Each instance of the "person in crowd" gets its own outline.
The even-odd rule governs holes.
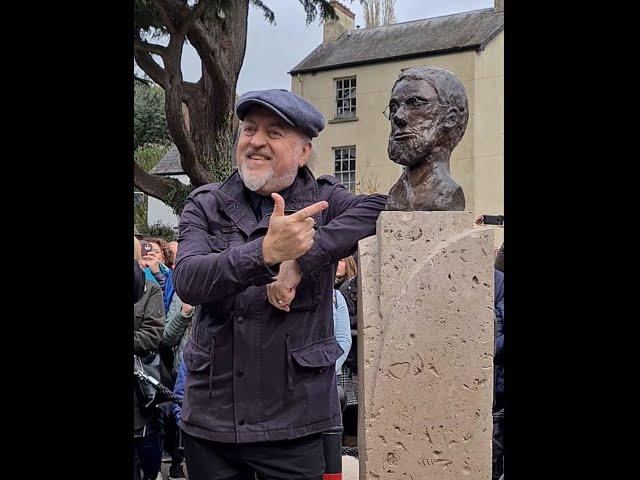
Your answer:
[[[184,348],[191,334],[191,329],[194,307],[184,303],[175,292],[167,316],[161,346],[166,349],[170,349],[173,355],[172,378],[177,380],[178,369],[182,359]],[[172,459],[169,471],[170,479],[184,478],[182,463],[184,459],[183,453],[179,446],[180,433],[178,427],[178,421],[173,413],[165,408],[165,437],[164,447]]]
[[[341,373],[338,377],[338,382],[344,391],[346,404],[343,416],[345,438],[356,436],[357,428],[357,413],[358,397],[357,376],[358,372],[357,361],[357,349],[352,347],[345,360]],[[357,275],[358,271],[356,258],[355,254],[341,260],[336,270],[336,285],[345,300],[349,317],[352,336],[352,344],[356,344],[357,338]]]
[[[162,450],[159,431],[156,424],[153,410],[149,411],[143,407],[138,389],[134,389],[134,480],[155,480],[160,470]],[[165,318],[161,288],[154,282],[146,280],[142,296],[134,305],[134,330],[133,334],[134,354],[141,358],[147,357],[154,354],[160,343],[163,331]],[[134,236],[134,261],[141,262],[141,244]]]
[[[495,324],[494,380],[493,431],[493,459],[492,480],[498,480],[503,473],[504,457],[504,273],[497,267],[504,267],[498,262],[503,262],[503,256],[497,254],[494,271],[494,300]]]
[[[336,276],[334,288],[340,288],[347,281],[351,279],[356,277],[357,273],[357,268],[355,260],[353,256],[349,256],[339,260],[336,270]]]
[[[141,264],[145,268],[145,272],[148,278],[157,282],[162,289],[165,312],[168,312],[174,294],[173,277],[173,271],[166,265],[168,257],[171,253],[166,243],[163,239],[154,237],[144,237],[143,245],[145,249]]]
[[[333,292],[334,297],[333,302],[333,308],[334,330],[336,339],[343,352],[336,361],[336,376],[342,373],[342,366],[346,359],[348,354],[351,350],[352,342],[350,323],[346,302],[339,290],[334,289]]]
[[[169,252],[167,260],[167,266],[170,268],[174,268],[177,255],[178,242],[176,241],[172,241],[168,243],[167,244],[168,252]]]

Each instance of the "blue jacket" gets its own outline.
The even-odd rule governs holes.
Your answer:
[[[186,366],[184,360],[181,360],[179,364],[177,376],[176,381],[174,387],[174,393],[182,399],[184,397],[184,393],[186,378],[187,371]],[[182,411],[182,407],[176,403],[173,403],[173,412],[176,419],[176,423],[179,424],[181,417]]]
[[[334,289],[334,306],[333,310],[334,328],[334,332],[336,340],[343,351],[343,353],[336,361],[336,374],[341,373],[342,366],[347,357],[352,345],[352,341],[350,323],[350,319],[346,301],[340,291]]]
[[[146,267],[144,270],[147,280],[157,283],[161,287],[163,294],[163,299],[165,314],[168,313],[169,307],[170,307],[174,292],[173,277],[173,271],[161,263],[160,270],[157,274],[152,273],[150,268]]]
[[[494,300],[495,322],[495,353],[494,360],[495,380],[494,387],[496,394],[500,395],[504,393],[504,370],[503,366],[504,344],[504,273],[496,269],[494,272]]]

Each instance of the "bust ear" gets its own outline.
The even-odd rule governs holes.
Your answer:
[[[451,129],[457,126],[459,122],[461,116],[461,112],[457,107],[453,105],[448,105],[446,113],[443,123],[446,128]]]

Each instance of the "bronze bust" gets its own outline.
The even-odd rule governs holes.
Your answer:
[[[433,67],[422,66],[408,69],[401,73],[392,89],[387,116],[392,124],[388,144],[388,154],[391,161],[405,166],[403,173],[389,193],[386,209],[401,211],[462,211],[465,207],[464,191],[450,176],[450,154],[463,136],[467,126],[469,111],[465,87],[454,74],[446,70]]]

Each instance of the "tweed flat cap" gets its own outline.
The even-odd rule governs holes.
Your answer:
[[[320,131],[324,128],[325,124],[324,117],[314,106],[301,96],[283,89],[272,89],[268,90],[251,91],[244,94],[237,100],[235,109],[237,115],[240,120],[244,120],[245,116],[252,105],[259,105],[268,109],[280,117],[290,125],[299,128],[312,138],[317,136]]]

